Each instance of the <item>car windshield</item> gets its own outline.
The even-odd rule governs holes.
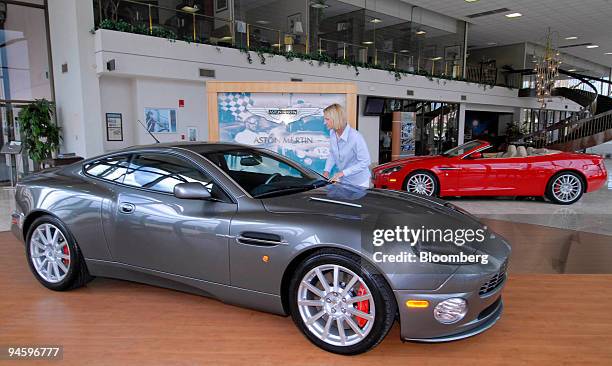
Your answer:
[[[462,155],[471,150],[483,144],[482,143],[481,141],[473,140],[475,141],[470,141],[466,143],[456,147],[448,150],[442,153],[443,156],[450,157],[454,157]]]
[[[277,154],[256,149],[238,148],[237,149],[217,152],[203,153],[204,156],[223,170],[240,186],[254,198],[265,198],[275,196],[285,195],[317,188],[330,183],[317,173],[302,168],[297,164]]]

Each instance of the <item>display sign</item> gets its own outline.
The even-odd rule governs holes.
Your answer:
[[[145,108],[145,118],[147,130],[152,133],[176,133],[177,129],[177,113],[176,109],[160,108]]]
[[[106,123],[107,137],[107,141],[123,141],[122,120],[122,113],[106,113]]]
[[[346,106],[346,97],[342,94],[270,93],[230,93],[218,93],[219,132],[221,141],[228,141],[266,148],[286,156],[315,171],[322,172],[329,154],[329,132],[325,126],[323,118],[323,108],[335,103]]]
[[[401,112],[401,134],[400,138],[401,144],[401,151],[400,153],[402,157],[407,156],[415,156],[415,135],[416,117],[416,113],[412,112]]]
[[[237,86],[233,91],[221,90],[215,93],[214,118],[211,118],[210,134],[211,139],[226,142],[232,142],[265,148],[281,154],[299,163],[304,166],[320,173],[324,171],[325,163],[330,153],[329,132],[325,126],[323,116],[323,109],[332,104],[338,103],[346,109],[349,123],[354,126],[354,114],[355,98],[353,94],[346,93],[347,85],[351,91],[354,86],[350,84],[299,83],[299,87],[294,83],[267,83],[264,91],[257,91],[263,84],[253,83],[240,84],[245,90],[241,91]],[[214,84],[206,87],[214,89]],[[212,101],[209,93],[209,106]],[[271,89],[279,90],[274,93]]]

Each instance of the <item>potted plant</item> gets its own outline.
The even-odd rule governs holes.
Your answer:
[[[22,141],[30,159],[33,160],[36,169],[40,168],[42,162],[52,157],[52,154],[57,151],[60,141],[60,127],[55,124],[52,118],[54,111],[54,104],[45,99],[41,99],[33,102],[22,108],[18,115],[18,120],[20,127],[20,132]]]

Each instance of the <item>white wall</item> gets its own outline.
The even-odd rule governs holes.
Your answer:
[[[373,165],[378,165],[379,157],[379,144],[380,122],[380,116],[366,116],[362,113],[365,109],[365,103],[367,96],[363,96],[359,95],[358,110],[358,129],[364,138],[369,150],[371,161]]]
[[[75,0],[54,0],[49,2],[50,39],[53,62],[54,79],[58,121],[62,129],[63,142],[61,148],[61,152],[73,152],[80,156],[87,157],[101,153],[103,149],[103,133],[100,115],[100,87],[96,73],[96,63],[94,51],[94,36],[90,33],[93,23],[93,9],[91,1]],[[62,64],[68,64],[68,69],[67,73],[62,73]]]

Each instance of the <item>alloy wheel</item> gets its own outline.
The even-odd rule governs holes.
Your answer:
[[[422,173],[418,173],[413,175],[408,179],[407,186],[407,191],[413,193],[430,196],[434,195],[435,187],[435,183],[433,179],[430,175]]]
[[[561,202],[565,203],[570,202],[576,199],[580,194],[582,190],[582,183],[580,179],[574,175],[570,174],[561,175],[554,180],[552,186],[552,193],[555,199]]]
[[[36,271],[41,278],[50,283],[57,283],[63,280],[67,275],[71,266],[70,251],[68,243],[64,235],[59,228],[52,224],[44,223],[37,227],[31,236],[30,243],[30,257]]]
[[[319,339],[334,346],[348,346],[356,344],[363,340],[373,328],[375,319],[375,304],[369,288],[363,279],[352,271],[342,266],[333,264],[324,264],[311,269],[301,280],[297,293],[297,304],[302,319],[309,331]]]

